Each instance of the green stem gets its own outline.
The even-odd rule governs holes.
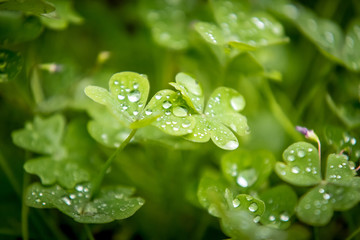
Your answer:
[[[30,82],[31,88],[33,95],[35,103],[37,104],[41,103],[44,99],[44,95],[41,83],[38,72],[38,70],[35,66],[33,71]]]
[[[265,78],[265,81],[263,81],[263,89],[268,100],[270,105],[271,111],[272,111],[274,115],[282,125],[285,130],[293,139],[297,141],[301,141],[302,139],[301,135],[297,132],[295,127],[284,112],[281,107],[276,100],[267,80]]]
[[[5,159],[1,153],[0,151],[0,166],[3,170],[8,179],[9,179],[10,183],[15,191],[18,195],[19,196],[21,196],[21,187],[14,175],[10,167]]]
[[[26,189],[28,185],[30,180],[30,175],[25,172],[24,171],[23,183],[23,187],[22,204],[21,216],[22,222],[21,220],[22,230],[22,234],[23,240],[27,240],[29,239],[28,224],[28,219],[29,207],[25,204],[26,200]]]
[[[350,240],[354,238],[354,237],[360,233],[360,226],[346,238],[346,240]]]
[[[92,193],[91,195],[93,199],[99,192],[101,184],[105,176],[105,175],[109,168],[112,164],[114,160],[117,156],[127,145],[136,133],[137,129],[133,129],[130,133],[128,137],[122,143],[111,156],[110,156],[102,167],[99,174],[94,180],[92,183]]]
[[[84,227],[89,240],[95,240],[95,239],[91,231],[90,227],[86,224],[84,224]]]

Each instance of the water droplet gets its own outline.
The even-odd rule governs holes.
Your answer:
[[[297,155],[298,157],[302,158],[306,155],[304,151],[303,150],[299,150],[297,153]]]
[[[331,197],[331,195],[327,193],[325,193],[324,192],[323,197],[325,200],[329,200]]]
[[[240,144],[236,141],[232,140],[230,141],[228,141],[222,148],[226,150],[232,150],[236,149],[239,145]]]
[[[128,100],[131,102],[136,102],[140,100],[141,93],[137,90],[134,90],[130,92],[128,96]]]
[[[259,18],[255,17],[254,17],[250,19],[252,20],[252,22],[260,29],[264,29],[265,27],[264,21],[263,23]]]
[[[233,207],[236,208],[240,206],[240,200],[236,198],[231,202],[233,203]]]
[[[257,178],[257,174],[255,169],[254,168],[250,168],[242,171],[238,174],[237,181],[238,185],[245,188],[251,186],[256,182]]]
[[[324,193],[326,191],[322,188],[320,188],[319,191],[319,193]]]
[[[173,114],[178,117],[183,117],[187,116],[188,112],[188,109],[185,107],[181,106],[177,106],[173,108]]]
[[[71,205],[71,200],[66,196],[65,196],[60,199],[67,205]]]
[[[280,216],[280,220],[285,222],[289,221],[290,217],[287,212],[283,212]]]
[[[243,97],[241,96],[236,96],[238,97],[233,97],[230,102],[230,103],[232,107],[235,111],[239,111],[243,109],[245,106],[245,101]]]
[[[261,218],[258,214],[253,220],[254,223],[258,223],[260,220]]]
[[[133,115],[136,116],[137,116],[139,112],[137,111],[133,111]]]
[[[256,212],[258,210],[258,206],[257,203],[254,202],[250,204],[248,208],[250,212]]]
[[[138,89],[139,85],[138,83],[134,83],[133,86],[134,89]]]
[[[275,221],[276,218],[274,217],[276,216],[270,215],[269,217],[269,221]]]
[[[145,112],[146,115],[148,116],[152,114],[152,111],[149,109],[148,108]]]
[[[115,80],[114,83],[116,85],[120,84],[119,83],[119,81]]]
[[[287,158],[288,161],[291,162],[295,160],[295,156],[291,155],[290,154]]]
[[[291,172],[295,174],[298,174],[300,172],[300,168],[296,166],[295,166],[291,168]]]
[[[163,97],[161,95],[155,95],[155,99],[159,100]]]
[[[83,190],[83,186],[81,185],[77,185],[75,188],[77,191],[82,192]]]
[[[185,122],[180,125],[184,128],[187,128],[191,126],[191,122]]]
[[[179,128],[177,127],[173,127],[174,132],[175,131],[179,131]]]
[[[120,100],[124,100],[125,98],[126,97],[120,94],[116,97]]]
[[[88,203],[88,205],[87,203],[83,211],[83,214],[89,216],[95,215],[97,213],[97,209],[92,203]]]
[[[356,144],[356,139],[354,138],[353,137],[350,141],[351,144],[354,145]]]
[[[305,171],[307,172],[311,172],[311,168],[310,167],[306,167]]]
[[[172,105],[173,104],[169,101],[164,101],[162,105],[163,108],[165,109],[169,109]]]
[[[244,177],[240,176],[237,178],[237,183],[242,187],[248,187],[248,183],[246,179]]]
[[[313,150],[314,149],[310,148],[309,147],[308,152],[312,152]]]
[[[76,197],[76,195],[74,194],[70,194],[69,198],[70,196],[70,199],[75,199]]]
[[[334,41],[334,34],[330,32],[325,32],[325,38],[328,42],[333,43]]]

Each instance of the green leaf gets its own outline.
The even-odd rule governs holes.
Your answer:
[[[170,135],[179,136],[187,134],[191,132],[195,125],[195,121],[191,114],[192,110],[181,96],[181,95],[171,90],[162,90],[155,94],[146,107],[144,112],[142,114],[141,118],[146,118],[155,120],[152,124],[157,127],[161,130]]]
[[[249,151],[240,149],[236,151],[231,152],[224,155],[221,161],[221,168],[224,175],[231,183],[234,183],[244,189],[252,188],[256,188],[260,186],[266,181],[272,170],[275,164],[275,159],[273,155],[269,152],[263,151],[249,152]]]
[[[40,15],[51,12],[55,10],[54,6],[45,1],[41,0],[25,0],[21,1],[11,1],[1,2],[0,5],[0,10],[15,11],[21,11],[30,14]]]
[[[211,3],[218,26],[209,23],[201,22],[196,23],[195,30],[208,42],[215,45],[223,46],[227,44],[242,51],[249,51],[266,46],[286,42],[289,40],[284,37],[284,32],[281,24],[265,12],[250,12],[248,8],[243,3],[239,3],[235,1],[223,1],[215,0]]]
[[[204,98],[203,91],[201,86],[194,78],[187,74],[183,73],[178,73],[176,76],[176,83],[169,83],[174,87],[179,91],[180,91],[183,97],[189,106],[196,110],[199,114],[203,112],[204,104]]]
[[[86,95],[95,101],[106,106],[113,115],[121,122],[127,126],[134,122],[138,120],[145,105],[148,97],[149,89],[149,84],[148,79],[144,76],[137,73],[131,72],[120,72],[122,73],[117,73],[112,76],[109,81],[109,85],[110,93],[106,90],[102,88],[93,86],[89,86],[85,88]]]
[[[0,83],[3,82],[12,81],[21,70],[22,68],[23,61],[22,57],[19,53],[8,50],[0,49]]]
[[[37,17],[33,16],[23,16],[23,14],[19,12],[9,11],[0,11],[0,33],[1,31],[0,40],[0,45],[8,45],[15,44],[35,39],[42,33],[43,27],[41,23]]]
[[[145,2],[146,5],[143,15],[147,23],[151,29],[152,35],[156,43],[162,46],[176,50],[186,49],[189,40],[185,37],[188,36],[188,24],[186,17],[187,5],[186,1],[171,1],[161,0],[157,1]]]
[[[42,157],[40,158],[32,159],[27,161],[24,165],[24,169],[29,173],[38,175],[40,177],[42,184],[47,185],[58,183],[62,186],[66,188],[70,188],[74,187],[77,183],[91,180],[90,179],[90,175],[86,168],[85,168],[72,159],[66,159],[57,161],[50,157]]]
[[[41,18],[42,23],[46,26],[52,29],[61,30],[67,28],[70,23],[79,24],[83,23],[83,18],[76,13],[76,12],[73,8],[73,2],[70,0],[51,0],[48,2],[51,2],[56,8],[55,12],[53,12],[42,17]]]
[[[293,144],[286,149],[283,154],[283,158],[285,163],[280,162],[276,163],[275,168],[276,172],[280,178],[287,182],[297,186],[311,186],[320,183],[321,179],[320,162],[317,149],[311,144],[304,142],[298,142]]]
[[[291,223],[291,216],[295,213],[295,209],[297,202],[297,196],[293,189],[286,185],[279,185],[264,192],[260,195],[260,199],[264,201],[266,207],[264,213],[261,218],[261,223],[270,227],[282,229],[286,229],[290,227]]]
[[[340,128],[333,126],[327,126],[325,129],[325,138],[328,144],[333,146],[336,150],[336,152],[344,151],[350,156],[350,160],[355,161],[357,161],[360,157],[360,145],[357,141],[355,137],[354,137],[344,130]]]
[[[45,187],[38,183],[35,183],[28,188],[26,194],[26,204],[29,206],[39,208],[56,208],[65,214],[71,217],[76,221],[82,223],[106,223],[130,217],[144,204],[144,200],[138,197],[137,198],[131,197],[134,191],[133,189],[121,187],[103,187],[95,199],[90,199],[91,186],[88,184],[77,185],[73,190],[65,190],[59,186]]]
[[[299,204],[297,208],[297,215],[300,220],[308,224],[315,226],[323,226],[327,224],[330,220],[333,214],[333,208],[331,203],[329,200],[331,195],[327,191],[326,186],[320,185],[311,190],[301,197]]]
[[[354,165],[353,163],[348,161],[346,156],[344,155],[330,154],[327,161],[326,176],[325,180],[326,179],[329,183],[333,183],[337,185],[346,186],[352,186],[352,179],[353,181],[355,174],[356,176],[356,172],[354,169]]]
[[[353,70],[358,71],[360,70],[360,54],[358,50],[359,50],[360,46],[360,19],[358,18],[354,20],[353,20],[348,27],[348,29],[347,33],[345,37],[345,43],[342,50],[343,55],[343,59],[345,63],[349,68]]]
[[[12,133],[13,142],[18,146],[26,149],[33,152],[44,154],[55,154],[56,152],[62,150],[60,146],[64,131],[65,123],[65,118],[61,115],[54,115],[54,116],[44,119],[38,116],[35,116],[33,123],[27,123],[24,129],[18,130]]]

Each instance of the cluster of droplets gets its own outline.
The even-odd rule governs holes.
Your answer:
[[[117,98],[120,102],[119,109],[122,112],[127,112],[135,117],[140,113],[136,109],[144,107],[142,103],[137,103],[140,101],[141,97],[141,93],[139,90],[139,84],[135,82],[136,83],[133,83],[132,87],[126,87],[124,83],[117,80],[114,80],[113,84],[116,86],[115,91]],[[134,105],[135,106],[135,110],[129,113],[129,109],[133,109]]]
[[[252,200],[254,200],[254,198],[252,196],[248,195],[246,195],[245,199],[246,199],[248,203],[245,205],[249,205],[247,206],[247,210],[251,212],[253,214],[257,212],[259,208],[258,204]],[[232,201],[232,206],[235,208],[237,208],[241,206],[241,202],[238,198],[234,198]],[[260,215],[256,215],[253,220],[256,223],[260,221]]]

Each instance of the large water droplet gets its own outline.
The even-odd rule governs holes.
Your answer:
[[[240,206],[240,200],[236,198],[231,202],[233,203],[233,207],[236,208]]]
[[[295,166],[291,168],[291,172],[295,174],[298,174],[300,172],[300,168],[296,166]]]
[[[245,188],[245,187],[249,187],[253,185],[256,182],[257,178],[257,174],[255,169],[254,168],[250,168],[240,172],[238,175],[237,180],[238,185]]]
[[[136,102],[140,100],[141,93],[137,90],[134,90],[130,92],[128,96],[128,100],[131,102]]]
[[[306,151],[300,150],[297,152],[297,156],[301,158],[302,158],[306,155],[305,152]]]
[[[227,142],[223,147],[223,149],[229,150],[233,150],[237,148],[239,145],[240,144],[236,141],[230,140],[232,141]]]
[[[280,216],[280,220],[285,222],[289,221],[290,217],[288,213],[287,212],[283,212]]]
[[[165,109],[169,109],[172,105],[173,104],[169,101],[164,101],[162,105],[163,108]]]
[[[250,212],[256,212],[258,210],[258,206],[257,203],[254,202],[250,204],[248,208]]]
[[[188,109],[185,107],[181,106],[177,106],[173,108],[173,114],[178,117],[183,117],[187,116],[188,112]]]
[[[235,111],[239,111],[243,109],[245,106],[245,101],[243,97],[241,96],[236,96],[238,97],[233,97],[230,102],[230,103],[232,107]]]

